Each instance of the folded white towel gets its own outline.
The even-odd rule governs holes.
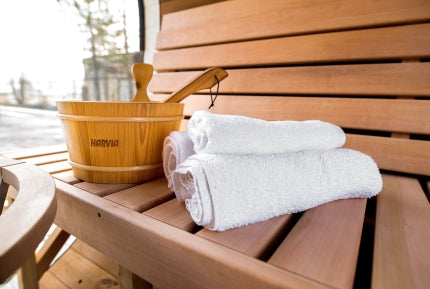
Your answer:
[[[188,129],[188,133],[194,144],[194,148],[197,153],[217,153],[240,154],[266,154],[281,153],[308,150],[321,150],[337,148],[342,146],[345,142],[345,135],[341,128],[333,124],[317,120],[299,121],[269,121],[241,116],[213,114],[205,111],[197,111],[192,116],[189,122]]]
[[[173,131],[164,140],[162,156],[163,160],[163,167],[165,175],[168,181],[168,187],[173,191],[173,183],[171,177],[173,172],[177,167],[181,163],[185,161],[189,156],[195,154],[195,152],[193,148],[193,144],[187,133],[188,132]],[[177,198],[182,201],[184,200]]]
[[[186,206],[195,222],[212,230],[224,230],[261,221],[284,214],[299,212],[333,200],[349,198],[367,198],[376,195],[382,188],[382,179],[378,169],[371,157],[357,151],[346,149],[336,149],[324,151],[305,151],[293,153],[270,155],[237,155],[215,154],[198,154],[191,156],[173,172],[173,181],[176,193],[186,200]]]

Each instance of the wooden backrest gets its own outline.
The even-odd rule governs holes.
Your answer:
[[[217,113],[245,115],[269,120],[288,120],[319,119],[337,124],[347,132],[346,146],[370,154],[382,170],[430,176],[430,0],[373,1],[369,0],[352,1],[332,0],[317,1],[313,0],[237,0],[218,3],[165,15],[157,40],[157,50],[153,63],[156,72],[148,87],[158,98],[179,88],[197,73],[208,67],[219,66],[225,68],[230,75],[219,86],[219,95],[211,111]],[[210,103],[209,90],[184,99],[186,115],[190,115],[197,109],[208,109]]]
[[[16,198],[12,205],[0,216],[0,285],[33,255],[37,247],[48,231],[54,220],[56,211],[55,187],[54,182],[49,173],[42,169],[33,165],[13,160],[0,157],[0,212],[3,207],[3,203],[10,186],[12,186],[18,193]]]

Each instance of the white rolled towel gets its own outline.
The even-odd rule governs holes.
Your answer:
[[[177,167],[181,163],[185,161],[189,156],[195,154],[195,152],[193,148],[193,144],[187,133],[188,132],[173,131],[164,140],[162,156],[163,160],[163,167],[165,175],[168,181],[168,187],[172,190],[174,190],[172,181],[171,177],[173,172]]]
[[[220,231],[253,223],[285,214],[300,212],[327,202],[339,199],[354,198],[370,198],[382,190],[382,180],[379,170],[371,157],[360,152],[348,149],[335,149],[324,151],[305,151],[293,153],[270,155],[237,155],[215,154],[197,154],[190,157],[176,169],[173,175],[173,181],[176,193],[182,196],[193,219],[196,223],[209,229]]]
[[[216,153],[239,154],[268,154],[292,152],[306,150],[323,150],[337,148],[341,147],[345,142],[346,137],[342,129],[336,125],[318,120],[296,121],[269,121],[241,116],[233,115],[224,115],[214,114],[204,111],[197,111],[192,116],[189,122],[188,129],[188,133],[194,144],[194,148],[197,153]]]

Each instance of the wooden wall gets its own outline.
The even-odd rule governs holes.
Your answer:
[[[160,12],[161,16],[165,14],[178,11],[196,7],[205,5],[218,2],[224,1],[226,0],[160,0]]]

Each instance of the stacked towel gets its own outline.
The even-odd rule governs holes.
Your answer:
[[[194,148],[197,153],[217,153],[240,154],[270,154],[292,152],[306,150],[323,150],[341,147],[345,142],[345,135],[341,128],[335,125],[325,122],[317,120],[301,121],[268,121],[241,116],[213,114],[205,111],[198,111],[194,113],[189,122],[188,129],[189,136],[194,144]]]
[[[382,180],[376,165],[369,156],[350,149],[338,149],[325,151],[306,151],[273,155],[238,155],[216,154],[197,154],[190,157],[176,169],[173,175],[174,186],[186,200],[186,206],[195,222],[212,230],[220,231],[253,223],[286,214],[302,211],[333,200],[351,198],[367,198],[375,195],[382,189]]]
[[[193,143],[189,137],[187,132],[174,131],[170,133],[168,137],[164,140],[162,156],[164,172],[168,181],[168,186],[173,192],[174,190],[172,179],[172,174],[175,169],[191,155],[195,154],[193,147]],[[185,199],[179,198],[177,199],[182,201]]]
[[[188,134],[175,132],[166,139],[163,154],[164,168],[171,187],[180,201],[185,201],[187,208],[195,222],[212,230],[220,231],[261,221],[280,215],[302,211],[333,200],[349,198],[365,198],[375,196],[382,188],[382,179],[375,163],[369,156],[350,149],[340,149],[345,140],[345,135],[339,127],[320,121],[281,121],[271,122],[236,116],[214,115],[207,112],[196,112],[190,120]]]

